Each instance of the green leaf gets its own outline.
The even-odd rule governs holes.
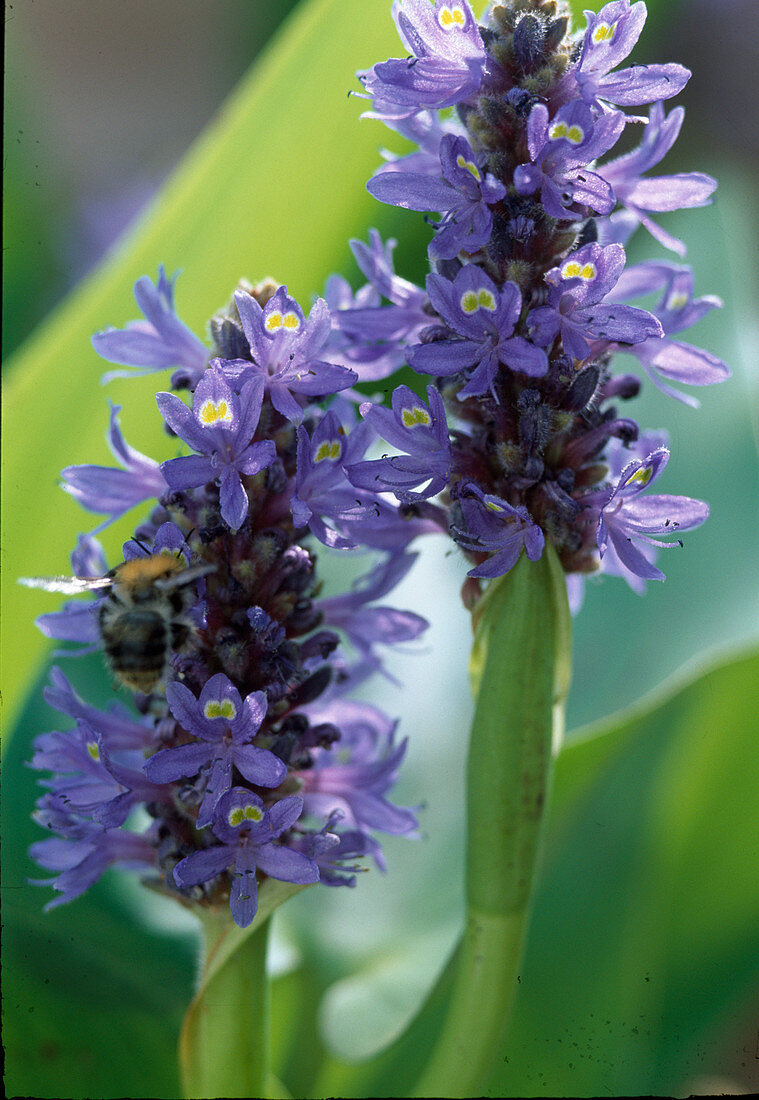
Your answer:
[[[599,725],[560,754],[544,872],[537,896],[511,1031],[501,1050],[495,1051],[491,1095],[676,1095],[692,1091],[699,1075],[723,1074],[730,1050],[730,1020],[737,1035],[742,1012],[759,987],[759,877],[755,874],[759,837],[757,718],[759,711],[759,656],[750,656],[713,668],[671,695]]]

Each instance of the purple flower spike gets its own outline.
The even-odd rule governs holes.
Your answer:
[[[213,816],[213,830],[221,843],[192,853],[177,864],[174,870],[175,882],[182,890],[208,881],[228,868],[232,871],[230,906],[233,919],[239,927],[247,927],[256,915],[258,904],[256,869],[274,878],[303,885],[319,881],[319,870],[316,864],[301,852],[274,841],[293,825],[302,813],[303,800],[295,795],[283,798],[268,811],[258,796],[243,787],[234,787],[221,796]]]
[[[487,552],[491,554],[484,562],[469,571],[467,575],[471,577],[494,578],[505,574],[516,564],[523,546],[530,561],[536,561],[541,557],[545,542],[543,531],[533,520],[524,506],[515,507],[497,496],[486,494],[471,482],[463,487],[460,503],[466,527],[455,529],[456,540],[465,548],[475,552]]]
[[[162,265],[155,285],[146,275],[137,281],[134,288],[135,299],[146,320],[129,322],[124,329],[109,328],[92,337],[92,343],[99,355],[110,362],[120,363],[135,369],[112,371],[103,376],[103,384],[118,377],[133,377],[172,367],[184,367],[186,372],[185,377],[194,383],[202,374],[206,366],[208,354],[203,344],[177,317],[173,303],[173,286],[176,275],[169,280]]]
[[[589,357],[592,341],[604,340],[633,345],[652,337],[659,338],[664,334],[660,322],[647,311],[628,306],[604,304],[603,300],[621,276],[625,262],[625,252],[621,245],[611,244],[605,247],[594,243],[582,247],[572,254],[559,266],[548,271],[545,277],[550,287],[548,304],[531,311],[526,320],[534,341],[548,348],[560,333],[565,352],[581,362]]]
[[[370,116],[390,120],[405,119],[423,109],[437,109],[451,106],[476,95],[482,83],[486,56],[477,23],[466,0],[435,0],[434,6],[427,0],[396,0],[393,6],[393,16],[402,40],[411,57],[407,59],[390,59],[358,75],[368,95],[374,102]]]
[[[649,120],[638,148],[602,166],[599,170],[604,179],[613,187],[618,200],[651,234],[663,246],[684,257],[686,250],[683,242],[667,233],[648,216],[653,212],[664,212],[707,205],[718,184],[713,178],[703,173],[682,173],[643,179],[643,174],[661,161],[677,139],[684,116],[684,108],[676,107],[665,120],[664,107],[660,101],[651,107]]]
[[[65,489],[87,510],[98,513],[107,513],[107,518],[95,528],[93,533],[97,533],[138,504],[155,497],[161,497],[166,490],[167,485],[157,462],[143,455],[127,444],[121,432],[119,421],[120,406],[112,405],[108,438],[109,447],[116,458],[123,465],[121,469],[91,465],[67,466],[61,473]]]
[[[192,411],[174,394],[160,392],[156,397],[159,408],[169,427],[199,454],[170,460],[160,466],[170,488],[178,490],[197,487],[219,479],[222,518],[233,531],[239,529],[248,513],[248,499],[241,480],[241,476],[252,476],[271,464],[277,455],[273,441],[250,442],[258,424],[264,391],[264,381],[259,377],[254,377],[244,383],[238,396],[219,367],[211,367],[206,371],[195,390]]]
[[[533,377],[544,376],[549,365],[545,352],[522,337],[512,335],[521,311],[521,294],[515,283],[506,282],[500,292],[486,273],[476,265],[466,265],[458,273],[452,283],[439,274],[430,274],[427,278],[427,289],[432,305],[451,330],[453,338],[415,346],[409,350],[409,363],[415,371],[436,376],[450,376],[464,371],[469,379],[458,394],[460,400],[492,391],[495,396],[494,383],[500,364]]]
[[[492,229],[492,215],[489,206],[499,202],[505,195],[505,186],[490,174],[482,175],[471,147],[465,138],[446,133],[441,141],[440,151],[441,178],[414,172],[399,171],[378,173],[367,184],[368,191],[380,201],[407,209],[422,211],[440,211],[444,218],[436,225],[437,233],[429,247],[429,253],[432,258],[452,259],[461,251],[474,253],[487,243]]]
[[[324,299],[317,299],[306,321],[297,302],[287,294],[287,287],[281,286],[263,308],[250,294],[238,291],[235,295],[235,301],[253,361],[234,360],[226,364],[228,376],[236,375],[240,383],[254,376],[262,379],[274,408],[293,423],[301,423],[304,408],[298,397],[320,397],[336,393],[351,386],[358,379],[356,372],[318,358],[330,338],[331,324],[329,310]]]
[[[361,462],[347,468],[348,477],[356,487],[379,491],[392,491],[403,504],[415,503],[440,493],[447,485],[451,464],[451,449],[444,406],[439,392],[431,385],[427,389],[429,405],[425,404],[408,386],[400,385],[392,393],[392,410],[367,402],[360,407],[361,413],[381,438],[404,453],[396,456]],[[411,491],[424,482],[429,484],[422,491]]]
[[[659,494],[640,499],[640,495],[658,478],[669,460],[669,451],[661,446],[642,460],[633,461],[625,467],[615,487],[604,494],[595,494],[587,500],[590,506],[599,507],[597,541],[601,559],[609,551],[616,559],[616,565],[621,575],[648,580],[665,580],[665,574],[651,563],[643,550],[633,544],[633,539],[652,546],[666,548],[681,544],[654,539],[652,535],[669,535],[698,526],[708,518],[709,508],[705,503],[688,497]]]
[[[636,3],[631,6],[629,0],[613,0],[596,13],[586,12],[587,24],[580,61],[572,73],[584,101],[602,111],[607,103],[628,106],[640,105],[670,98],[680,92],[690,77],[690,71],[677,64],[636,66],[614,73],[610,73],[631,51],[640,36],[647,15],[645,3]]]
[[[210,824],[217,801],[231,787],[233,766],[252,784],[265,787],[277,787],[286,776],[286,768],[282,761],[271,752],[251,744],[267,712],[266,694],[260,691],[249,694],[243,703],[237,690],[225,675],[220,673],[211,677],[204,686],[198,700],[185,685],[174,681],[167,686],[167,699],[173,716],[187,732],[198,738],[194,742],[159,751],[145,762],[144,772],[152,782],[165,783],[201,773],[206,780],[204,793],[197,819],[198,829]]]

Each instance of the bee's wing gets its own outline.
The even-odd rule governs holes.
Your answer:
[[[73,595],[86,591],[109,588],[113,583],[113,577],[80,577],[60,575],[52,577],[26,577],[18,578],[18,583],[33,588],[39,588],[51,592]]]
[[[156,582],[156,588],[169,589],[188,584],[191,582],[216,571],[216,565],[210,564],[200,564],[190,567],[165,579]]]

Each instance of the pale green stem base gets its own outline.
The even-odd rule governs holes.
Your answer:
[[[471,668],[476,704],[469,749],[467,784],[467,918],[454,979],[454,990],[440,1035],[412,1095],[417,1096],[469,1097],[483,1094],[500,1057],[516,990],[538,859],[551,778],[553,750],[563,734],[563,714],[570,673],[570,624],[564,575],[553,548],[547,544],[542,560],[532,564],[524,555],[510,573],[491,584],[475,611],[475,638]]]

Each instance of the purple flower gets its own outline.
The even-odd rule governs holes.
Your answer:
[[[575,220],[584,216],[583,210],[588,207],[601,214],[610,214],[615,204],[614,191],[604,177],[587,169],[587,164],[614,146],[625,125],[625,115],[612,110],[595,121],[588,106],[579,101],[573,101],[559,109],[549,126],[548,107],[538,102],[531,110],[527,124],[527,140],[531,163],[518,166],[514,172],[514,186],[520,195],[529,195],[540,189],[542,206],[552,218]]]
[[[491,174],[482,174],[470,145],[465,138],[446,133],[440,143],[440,162],[442,178],[420,173],[400,171],[378,173],[367,183],[367,189],[378,201],[417,211],[440,211],[445,216],[435,227],[437,232],[429,247],[429,256],[438,259],[453,259],[461,251],[472,253],[477,251],[489,241],[492,228],[492,214],[489,208],[505,196],[505,186]]]
[[[228,378],[241,384],[252,378],[261,378],[273,405],[283,416],[295,423],[303,420],[303,405],[297,398],[331,395],[350,386],[358,379],[354,371],[318,358],[330,338],[331,324],[329,310],[324,299],[317,299],[307,320],[297,302],[287,294],[287,286],[280,286],[263,308],[251,294],[237,291],[235,300],[245,336],[250,347],[252,363],[246,360],[220,361]]]
[[[29,855],[46,870],[59,872],[55,878],[47,880],[30,880],[35,885],[50,885],[63,896],[52,899],[44,908],[48,910],[82,895],[111,866],[145,871],[155,866],[155,852],[147,837],[121,829],[106,830],[101,825],[71,814],[54,794],[50,794],[42,797],[34,816],[38,823],[60,834],[31,844]]]
[[[121,432],[119,421],[120,406],[111,405],[110,429],[107,438],[112,452],[123,468],[117,469],[93,465],[82,465],[66,467],[61,473],[65,489],[86,509],[93,512],[108,514],[106,519],[93,530],[95,534],[123,515],[133,507],[150,499],[162,496],[167,487],[157,462],[143,455],[127,444]]]
[[[454,534],[458,543],[470,551],[491,553],[490,557],[468,572],[467,576],[493,578],[505,574],[516,564],[523,546],[529,559],[534,562],[541,557],[545,542],[543,531],[533,520],[524,506],[515,507],[495,495],[483,493],[474,483],[468,483],[462,490],[460,504],[466,528],[456,528]]]
[[[647,311],[618,304],[603,304],[603,300],[619,279],[624,268],[626,257],[621,245],[613,244],[603,247],[594,243],[582,247],[567,257],[560,266],[550,269],[545,277],[550,287],[548,304],[531,311],[527,319],[528,327],[535,342],[548,348],[560,334],[565,353],[580,361],[587,359],[591,350],[591,341],[602,340],[631,344],[639,343],[651,337],[660,338],[663,332],[660,322]]]
[[[651,234],[659,243],[684,257],[686,250],[682,241],[670,235],[648,216],[650,212],[664,212],[707,205],[718,183],[705,173],[681,173],[644,179],[643,174],[661,161],[677,139],[684,116],[684,108],[676,107],[665,120],[664,105],[659,102],[651,107],[649,120],[639,146],[634,150],[602,166],[599,170],[604,179],[613,187],[617,199]]]
[[[223,673],[211,677],[203,687],[198,700],[184,684],[171,682],[166,689],[167,701],[174,717],[186,731],[198,739],[192,743],[161,750],[145,762],[144,770],[151,782],[166,783],[201,772],[206,779],[204,796],[198,812],[197,827],[202,828],[211,822],[215,806],[222,794],[231,787],[233,766],[251,783],[265,787],[277,787],[285,777],[286,768],[282,761],[271,752],[251,744],[266,714],[267,702],[265,693],[259,691],[249,694],[243,703],[238,691]]]
[[[376,707],[354,700],[337,699],[329,704],[309,709],[310,720],[332,723],[341,730],[340,740],[330,749],[317,749],[312,753],[313,766],[297,773],[301,781],[305,813],[320,817],[328,817],[337,810],[341,812],[347,825],[365,832],[371,828],[394,834],[409,834],[419,826],[412,810],[393,806],[384,796],[396,780],[397,773],[407,748],[407,740],[394,744],[395,723]]]
[[[459,399],[485,394],[490,390],[496,397],[494,383],[500,364],[533,377],[543,376],[549,368],[546,353],[522,337],[512,335],[521,312],[521,294],[515,283],[506,282],[500,292],[488,275],[476,265],[466,265],[458,273],[452,283],[440,275],[430,274],[427,278],[427,289],[432,305],[457,338],[438,340],[432,343],[417,345],[409,350],[409,363],[415,371],[436,376],[449,376],[466,371],[469,379],[458,394]]]
[[[368,402],[359,407],[362,415],[380,437],[404,453],[391,457],[364,461],[347,467],[346,471],[350,480],[356,487],[378,491],[392,491],[399,501],[408,505],[441,493],[448,483],[452,459],[445,409],[439,392],[432,386],[427,386],[428,405],[407,386],[399,385],[392,393],[392,410]],[[425,482],[427,487],[420,491],[411,491]]]
[[[199,455],[174,459],[162,463],[161,469],[169,487],[179,490],[203,485],[219,479],[221,516],[231,529],[236,530],[241,526],[248,512],[248,498],[241,480],[241,476],[252,476],[271,464],[277,455],[273,441],[250,442],[258,424],[265,385],[261,378],[252,378],[244,383],[239,394],[235,393],[220,367],[210,367],[196,385],[192,411],[175,395],[163,392],[156,395],[158,406],[169,427],[196,451]]]
[[[665,334],[664,339],[649,339],[627,350],[637,358],[652,381],[663,392],[692,407],[700,406],[697,399],[668,385],[664,379],[692,385],[711,385],[722,381],[730,376],[729,367],[721,360],[707,351],[684,342],[670,339],[669,336],[693,325],[712,309],[722,307],[721,299],[711,295],[693,298],[693,273],[689,267],[670,263],[653,261],[636,265],[624,272],[610,296],[610,300],[621,300],[628,297],[635,297],[663,288],[663,296],[654,312],[661,323]]]
[[[335,412],[331,410],[324,416],[315,429],[311,438],[303,424],[298,429],[296,489],[291,499],[291,510],[296,528],[307,527],[323,543],[332,548],[355,549],[356,543],[341,532],[346,525],[366,517],[367,511],[373,513],[373,500],[360,498],[346,477],[344,466],[358,460],[363,454],[369,440],[370,430],[367,424],[359,424],[347,436]],[[324,521],[325,516],[335,524],[335,528],[328,526]]]
[[[391,59],[357,75],[374,103],[369,116],[393,120],[406,118],[422,109],[439,109],[459,103],[476,95],[482,85],[486,56],[479,30],[467,0],[435,0],[434,5],[427,0],[394,0],[393,14],[400,36],[411,57],[407,59]]]
[[[386,606],[367,606],[389,593],[405,577],[418,555],[414,553],[400,552],[390,555],[384,563],[356,581],[350,592],[319,600],[316,605],[326,625],[342,630],[367,664],[377,671],[382,671],[382,662],[373,650],[378,644],[391,645],[415,639],[428,628],[427,620],[414,613]]]
[[[319,870],[315,863],[302,853],[282,844],[273,843],[301,816],[304,801],[295,795],[284,798],[267,810],[258,796],[242,787],[233,787],[220,798],[213,815],[213,832],[221,843],[192,853],[177,863],[174,869],[174,880],[181,890],[209,881],[227,869],[232,871],[230,906],[233,919],[239,927],[246,927],[254,920],[258,905],[256,870],[277,879],[303,885],[319,881]]]
[[[635,66],[615,73],[610,72],[628,56],[639,37],[646,19],[646,7],[644,3],[636,3],[631,6],[629,0],[612,0],[596,14],[586,11],[587,25],[580,60],[570,75],[575,80],[584,101],[602,112],[607,102],[627,107],[671,98],[681,91],[691,75],[688,70],[677,64]]]
[[[102,711],[86,703],[75,691],[65,675],[60,669],[53,667],[50,672],[51,684],[44,689],[43,696],[48,705],[72,718],[83,720],[105,740],[111,750],[137,749],[143,750],[152,742],[153,730],[135,719],[120,703],[114,700],[106,711]]]
[[[405,346],[417,340],[422,329],[429,325],[430,319],[425,309],[427,298],[423,289],[395,274],[392,256],[397,241],[389,239],[384,245],[377,230],[370,230],[370,244],[355,240],[349,242],[360,269],[369,281],[366,288],[373,292],[376,300],[351,302],[332,308],[332,324],[341,337],[337,346],[359,375],[359,381],[376,381],[386,377],[405,363]],[[379,293],[392,304],[384,306],[379,305]]]
[[[700,525],[708,518],[709,508],[705,503],[688,497],[659,494],[640,499],[641,494],[657,479],[669,460],[669,451],[661,446],[642,460],[635,460],[625,467],[616,485],[612,489],[590,495],[586,503],[599,511],[597,542],[601,559],[608,552],[613,553],[622,574],[649,580],[665,580],[665,575],[649,561],[645,554],[632,540],[660,548],[669,548],[678,544],[655,539],[651,535],[668,535]]]
[[[173,285],[177,275],[168,280],[161,265],[156,285],[146,276],[139,279],[134,286],[135,299],[144,316],[145,320],[129,322],[124,329],[109,328],[92,337],[92,343],[99,355],[109,361],[123,364],[136,370],[111,371],[102,377],[104,383],[119,377],[134,377],[170,367],[182,367],[186,384],[191,385],[203,374],[207,361],[207,350],[197,337],[178,319],[173,307]]]

